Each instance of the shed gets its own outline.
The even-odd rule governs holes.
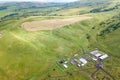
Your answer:
[[[83,58],[78,59],[84,64],[87,64],[87,60]]]
[[[108,57],[108,56],[109,55],[105,54],[99,57],[99,58],[103,60],[104,59]]]
[[[93,50],[95,51],[89,52],[94,55],[95,54],[100,52],[97,50]]]
[[[77,63],[78,67],[82,66],[79,64],[78,64]]]
[[[69,67],[65,64],[62,65],[66,68],[67,68]]]
[[[103,54],[99,54],[101,53],[97,50],[93,50],[95,51],[89,52],[96,57],[98,57],[102,55]]]

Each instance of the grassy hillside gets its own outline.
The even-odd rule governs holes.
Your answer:
[[[96,29],[95,28],[97,28],[98,31],[101,31],[97,33],[96,36],[96,41],[94,38],[90,40],[91,45],[89,46],[95,48],[96,48],[96,47],[112,56],[111,60],[107,62],[104,62],[104,65],[106,65],[107,67],[104,66],[105,69],[109,71],[115,78],[117,80],[119,80],[120,77],[119,76],[120,65],[116,63],[120,63],[119,57],[120,57],[119,53],[120,53],[119,47],[120,45],[119,40],[120,42],[120,36],[119,38],[120,32],[119,33],[120,29],[119,23],[120,23],[118,19],[119,19],[119,14],[115,15],[108,19],[104,20],[101,22],[100,22],[98,26],[100,27],[97,27],[93,28],[93,31],[92,29],[93,34],[95,33],[93,32],[95,30],[96,32]],[[111,71],[110,69],[111,67]]]
[[[7,76],[1,76],[1,78],[6,78],[11,80],[14,79],[19,80],[23,80],[30,77],[30,79],[36,77],[35,80],[45,78],[47,77],[47,75],[55,74],[56,72],[57,71],[58,75],[66,74],[65,73],[58,70],[55,71],[54,72],[52,71],[54,68],[57,69],[56,62],[60,58],[57,56],[72,56],[73,54],[70,55],[70,53],[75,51],[81,47],[78,45],[88,45],[88,42],[85,36],[85,34],[86,32],[81,31],[84,30],[88,30],[87,27],[84,27],[84,21],[83,24],[80,25],[83,26],[83,27],[79,27],[80,23],[75,24],[64,28],[58,29],[51,31],[44,31],[32,32],[28,32],[20,28],[15,28],[3,31],[3,36],[0,40],[1,57],[1,66],[2,70],[6,73]],[[14,25],[14,22],[10,24],[13,25]],[[8,24],[9,27],[11,25],[9,24]],[[2,71],[1,74],[3,74],[4,75]],[[2,79],[5,80],[7,79]],[[5,25],[7,26],[7,24]],[[79,35],[80,34],[82,35]],[[17,66],[14,66],[15,65]],[[16,75],[13,75],[14,74]],[[83,78],[84,80],[84,77]]]
[[[62,5],[66,4],[64,3],[43,3],[37,2],[39,3],[35,2],[10,2],[6,3],[1,3],[0,6],[0,18],[2,21],[5,20],[13,18],[18,18],[30,16],[46,15],[50,13],[61,9],[62,7]],[[15,14],[16,14],[17,12],[17,15],[12,15]]]
[[[112,2],[110,1],[102,0],[104,1],[96,0],[94,3],[93,0],[88,0],[91,2],[90,3],[85,0],[84,3],[80,3],[76,2],[75,3],[71,3],[67,6],[65,6],[69,4],[55,4],[49,8],[48,7],[44,8],[33,8],[23,9],[18,12],[18,14],[23,14],[24,10],[26,10],[24,14],[27,12],[31,14],[30,11],[35,13],[35,15],[40,11],[42,14],[47,13],[46,15],[56,14],[61,16],[35,16],[28,17],[26,18],[21,15],[21,17],[17,15],[9,16],[12,18],[6,17],[9,19],[7,20],[1,20],[0,25],[0,34],[3,34],[0,38],[0,79],[5,80],[90,80],[90,75],[95,71],[94,65],[94,64],[91,63],[84,67],[81,68],[85,69],[92,68],[94,68],[94,69],[90,69],[87,71],[75,72],[77,69],[77,71],[82,70],[82,69],[71,65],[68,69],[66,69],[62,68],[62,71],[59,65],[57,65],[57,62],[62,59],[69,59],[73,57],[76,53],[75,52],[80,49],[79,53],[77,54],[82,55],[83,48],[85,52],[97,48],[109,54],[111,57],[103,62],[104,66],[103,67],[114,76],[116,80],[120,80],[120,63],[119,54],[120,42],[119,44],[120,39],[119,34],[120,36],[119,30],[120,32],[119,25],[119,14],[118,16],[119,11],[119,7],[111,10],[105,11],[100,11],[107,9],[114,8],[119,1],[120,0],[116,0]],[[85,11],[84,15],[88,15],[94,17],[91,19],[80,22],[77,22],[73,24],[65,26],[66,27],[59,28],[52,30],[48,30],[36,31],[32,32],[24,30],[21,26],[22,23],[29,21],[45,20],[54,19],[68,18],[74,15],[80,15],[81,11]],[[97,12],[92,12],[90,11],[96,9],[96,4],[100,4],[100,7],[107,4],[111,4]],[[7,11],[11,13],[11,9],[14,14],[14,8],[17,9],[13,6],[12,5],[12,9],[10,7]],[[0,15],[3,16],[5,10],[0,10],[1,11]],[[66,76],[64,77],[58,77],[52,78],[50,77],[54,77],[55,76]],[[51,13],[49,14],[46,12],[50,9]],[[104,32],[103,37],[99,34],[102,33]],[[103,31],[107,31],[105,30],[110,30],[109,33]],[[103,76],[102,74],[98,75],[98,74],[95,76]],[[78,4],[82,4],[79,7]],[[6,4],[11,6],[9,3]],[[63,6],[61,8],[61,5],[65,5]],[[42,9],[43,12],[41,12]],[[58,11],[55,10],[57,9]]]
[[[112,18],[101,23],[100,24],[103,28],[103,29],[100,33],[99,35],[101,39],[98,41],[102,42],[102,45],[103,43],[106,47],[106,49],[108,49],[112,55],[114,55],[116,57],[120,57],[119,53],[119,49],[118,49],[120,45],[119,40],[120,40],[119,33],[120,27],[120,23],[119,18],[120,20],[120,14],[118,14],[112,17]]]
[[[78,15],[82,14],[89,13],[89,11],[92,11],[90,10],[95,8],[96,11],[96,6],[101,9],[101,8],[105,8],[107,9],[109,7],[113,6],[113,2],[114,4],[115,6],[117,2],[115,2],[116,0],[114,2],[108,0],[101,0],[103,1],[95,0],[97,1],[91,0],[81,0],[79,1],[78,1],[70,3],[43,3],[29,2],[25,2],[19,3],[21,2],[15,2],[1,3],[0,6],[0,19],[2,19],[2,21],[7,19],[16,18],[14,19],[18,18],[17,19],[22,17],[33,16],[39,16],[43,15],[41,16],[51,15],[49,16],[53,15],[51,16],[56,15]],[[94,11],[93,9],[92,13]],[[111,6],[106,6],[109,5]],[[112,2],[112,4],[110,3]],[[67,12],[69,13],[66,13]],[[15,14],[17,15],[14,15]]]

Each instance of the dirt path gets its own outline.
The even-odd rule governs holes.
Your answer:
[[[93,17],[85,16],[76,16],[72,18],[62,19],[56,19],[48,20],[36,21],[30,22],[26,22],[21,25],[22,27],[23,28],[28,31],[32,31],[45,30],[51,30],[62,27],[68,25],[72,24],[76,22],[85,20],[90,19]]]

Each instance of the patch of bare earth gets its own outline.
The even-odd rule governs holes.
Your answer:
[[[76,22],[85,20],[90,19],[93,17],[83,16],[78,16],[76,17],[64,19],[57,19],[47,20],[37,21],[29,22],[25,22],[21,25],[22,27],[23,28],[28,31],[32,31],[45,30],[52,30],[57,28],[64,27],[64,26],[72,24]]]

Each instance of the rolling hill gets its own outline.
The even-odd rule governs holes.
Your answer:
[[[73,58],[73,56],[77,54],[77,55],[81,56],[85,53],[89,53],[92,49],[93,50],[97,48],[102,51],[106,53],[111,57],[103,61],[103,68],[109,72],[116,80],[120,79],[120,52],[120,25],[120,1],[118,0],[78,0],[80,1],[69,3],[43,3],[25,2],[17,3],[19,2],[1,3],[0,6],[0,80],[92,80],[90,76],[96,69],[93,63],[97,63],[93,61],[81,68],[80,68],[69,63],[69,67],[70,68],[66,69],[60,66],[57,62],[62,59],[64,60]],[[25,28],[21,27],[22,24],[27,23],[35,23],[39,26],[40,24],[43,28],[46,25],[50,27],[54,27],[56,28],[43,30],[40,29],[33,31],[26,30]],[[98,80],[112,80],[108,75],[102,72],[98,72],[95,76]],[[80,16],[88,16],[93,18],[82,20],[75,20]],[[30,29],[35,28],[35,24],[28,24],[27,26],[31,25]],[[61,26],[63,27],[58,27],[64,22],[69,23]]]

